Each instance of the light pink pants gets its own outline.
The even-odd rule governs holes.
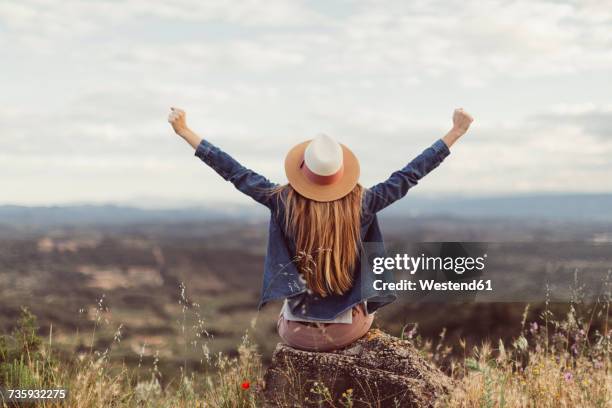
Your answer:
[[[280,316],[277,325],[277,329],[280,337],[287,345],[299,349],[311,351],[328,351],[344,347],[352,343],[367,333],[373,323],[374,314],[366,314],[363,305],[359,305],[353,308],[352,324],[338,323],[306,323],[295,321],[289,321]]]

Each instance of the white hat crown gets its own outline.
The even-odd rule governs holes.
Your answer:
[[[319,134],[308,144],[304,152],[304,163],[310,171],[318,175],[325,176],[335,175],[343,166],[343,151],[341,145],[336,141],[330,137],[324,134]]]

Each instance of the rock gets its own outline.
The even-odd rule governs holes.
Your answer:
[[[365,336],[346,348],[331,352],[311,352],[294,349],[284,344],[278,344],[274,352],[271,365],[266,372],[264,394],[269,407],[321,407],[343,406],[366,407],[433,407],[437,399],[450,391],[452,380],[434,366],[423,359],[409,341],[398,339],[373,328]],[[354,405],[348,404],[349,398]]]

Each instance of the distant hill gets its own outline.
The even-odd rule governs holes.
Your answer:
[[[536,195],[518,195],[472,198],[462,197],[454,198],[450,197],[435,199],[427,199],[419,198],[402,200],[385,210],[386,213],[396,215],[402,214],[411,215],[433,215],[437,214],[452,215],[463,217],[499,217],[538,218],[572,220],[612,221],[612,194],[540,194]]]
[[[203,221],[247,218],[261,213],[255,208],[250,206],[224,205],[220,207],[209,207],[205,206],[197,207],[165,209],[145,209],[136,207],[117,205],[77,205],[55,206],[27,206],[5,205],[0,207],[0,224],[11,225],[33,225],[38,226],[61,225],[81,225],[85,224],[102,225],[140,224],[145,223],[177,223],[196,220]]]
[[[612,194],[551,194],[500,196],[475,198],[463,197],[423,198],[413,193],[383,211],[382,216],[425,216],[440,215],[471,218],[530,218],[563,220],[612,222]],[[0,224],[9,225],[34,225],[38,226],[59,225],[106,224],[111,225],[153,223],[169,223],[233,219],[264,220],[267,214],[265,208],[255,205],[222,204],[214,206],[208,205],[166,209],[145,209],[136,207],[117,205],[90,205],[44,206],[34,207],[10,205],[0,206]]]

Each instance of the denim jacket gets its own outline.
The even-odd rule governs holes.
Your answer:
[[[237,189],[270,209],[270,216],[268,242],[259,307],[272,300],[287,299],[292,312],[309,320],[318,321],[331,320],[346,310],[362,302],[367,301],[368,314],[396,299],[393,293],[374,290],[372,283],[375,275],[368,272],[361,260],[357,263],[354,273],[354,283],[352,289],[343,295],[329,295],[322,298],[308,291],[294,262],[296,251],[294,240],[284,232],[284,207],[275,195],[270,193],[277,185],[259,174],[243,166],[229,155],[207,141],[202,141],[196,150],[195,155],[208,165],[222,177],[233,184]],[[384,252],[384,245],[376,214],[383,209],[402,197],[426,175],[440,164],[451,153],[443,140],[438,140],[403,168],[393,173],[386,181],[364,190],[361,221],[361,240],[371,248],[373,244],[376,251]],[[387,275],[380,275],[376,279],[388,280],[393,278]]]

